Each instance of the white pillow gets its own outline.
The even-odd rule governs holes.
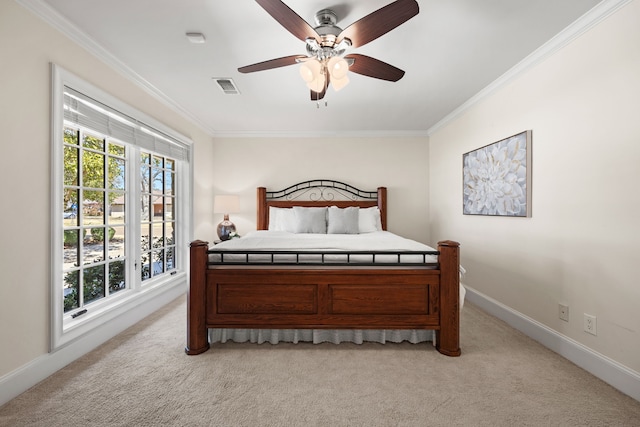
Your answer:
[[[311,208],[294,206],[293,208],[296,220],[295,233],[305,233],[326,234],[327,226],[326,219],[327,211],[326,207]]]
[[[268,230],[273,231],[284,231],[294,233],[296,225],[296,218],[293,209],[289,208],[280,208],[269,206],[269,223]]]
[[[378,231],[382,231],[381,219],[380,214],[378,207],[372,207],[368,208],[363,208],[359,209],[359,233],[368,233]]]
[[[327,234],[359,234],[359,207],[349,207],[342,209],[334,206],[329,208],[328,207]]]

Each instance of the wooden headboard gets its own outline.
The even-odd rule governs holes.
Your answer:
[[[354,206],[364,208],[377,206],[380,211],[382,230],[387,230],[387,187],[378,187],[376,191],[364,191],[342,182],[331,180],[311,180],[295,184],[280,191],[269,191],[264,187],[258,187],[257,192],[257,230],[267,230],[269,223],[269,207],[290,208],[295,206],[312,207],[336,206],[342,208]]]

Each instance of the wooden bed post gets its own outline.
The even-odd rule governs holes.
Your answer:
[[[459,242],[447,241],[438,242],[439,259],[441,275],[440,276],[440,330],[436,330],[436,348],[441,353],[450,356],[460,356],[461,352],[459,344],[460,308],[459,298],[460,292],[459,288],[460,284],[459,275]]]
[[[187,343],[185,351],[188,355],[196,355],[204,352],[208,350],[209,346],[206,323],[206,277],[208,258],[208,242],[197,240],[190,243],[190,283],[187,296]]]
[[[266,187],[258,187],[257,190],[257,230],[267,230],[269,222],[268,217],[268,211],[266,201]]]

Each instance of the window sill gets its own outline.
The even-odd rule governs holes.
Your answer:
[[[76,340],[108,322],[121,322],[121,317],[137,306],[144,304],[163,293],[182,286],[186,286],[186,272],[179,272],[173,275],[168,275],[139,290],[125,290],[121,297],[112,299],[108,304],[93,307],[89,304],[87,313],[73,319],[69,314],[65,316],[61,330],[54,331],[51,346],[51,352],[55,351]]]

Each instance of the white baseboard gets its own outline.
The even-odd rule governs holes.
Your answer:
[[[466,299],[490,314],[502,320],[511,326],[555,352],[634,399],[640,401],[640,374],[564,335],[536,321],[467,286]]]
[[[184,294],[187,285],[183,282],[162,290],[132,310],[114,320],[102,325],[91,332],[60,349],[54,352],[42,355],[16,370],[9,373],[0,378],[0,406],[3,405],[64,367],[97,347],[172,301]]]

